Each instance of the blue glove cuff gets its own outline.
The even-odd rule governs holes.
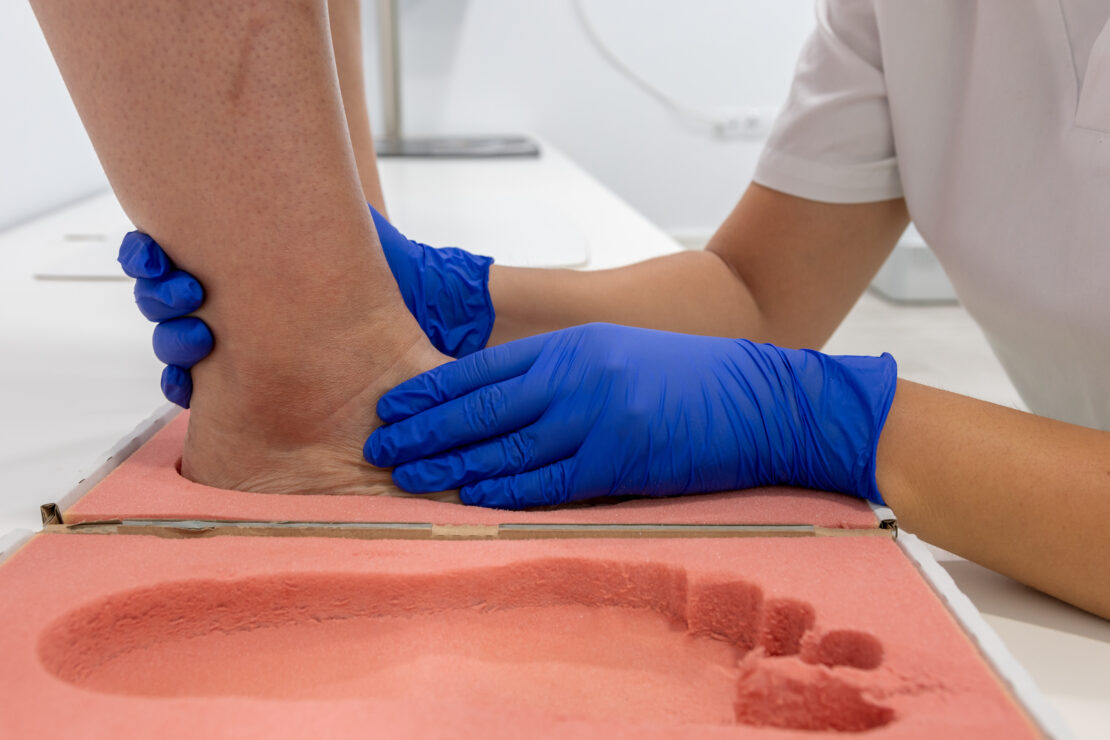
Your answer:
[[[894,398],[897,381],[897,363],[888,352],[878,357],[856,356],[833,356],[807,350],[777,350],[786,362],[800,393],[794,396],[794,412],[797,416],[796,454],[790,483],[816,489],[835,491],[862,497],[878,505],[886,505],[877,484],[876,467],[878,441]]]
[[[441,352],[457,358],[473,353],[485,347],[493,327],[495,315],[489,289],[489,272],[493,259],[453,247],[437,248],[408,239],[374,208],[369,206],[384,254],[406,305],[433,345]]]
[[[854,467],[857,472],[854,477],[859,487],[855,493],[877,505],[887,506],[878,486],[877,479],[877,451],[879,440],[892,404],[897,384],[897,363],[891,354],[885,353],[879,357],[841,357],[835,358],[852,369],[851,382],[855,391],[872,412],[873,427],[871,444],[861,451]]]
[[[473,254],[454,247],[438,248],[421,245],[422,253],[424,284],[423,318],[420,322],[435,347],[445,354],[458,358],[480,350],[486,346],[495,320],[495,313],[489,291],[489,272],[493,258]]]

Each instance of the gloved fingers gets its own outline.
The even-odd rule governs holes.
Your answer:
[[[159,360],[169,365],[176,365],[187,370],[211,353],[214,343],[211,332],[205,323],[196,317],[184,317],[156,324],[153,336],[153,344],[155,353]]]
[[[482,387],[471,393],[374,431],[364,444],[364,456],[371,464],[381,467],[391,467],[517,430],[535,421],[541,416],[548,403],[548,389],[526,381],[522,376]]]
[[[575,500],[571,486],[575,462],[574,458],[567,458],[553,464],[513,476],[483,480],[463,487],[460,492],[461,503],[492,508],[517,510],[532,507],[558,505]]]
[[[196,310],[202,305],[204,298],[203,288],[191,274],[180,270],[174,270],[162,279],[140,278],[136,280],[134,291],[135,300],[141,313],[149,320],[159,322],[188,315]]]
[[[163,370],[161,377],[161,386],[164,396],[171,402],[187,409],[189,408],[192,390],[191,376],[188,370],[176,365],[167,365]]]
[[[377,405],[378,416],[389,425],[479,389],[521,375],[529,369],[544,346],[545,335],[537,335],[477,352],[455,361],[441,365],[396,386],[381,397]],[[460,440],[455,444],[463,444],[472,440]]]
[[[393,481],[405,491],[422,493],[453,489],[478,481],[521,473],[556,462],[574,453],[579,446],[580,436],[566,433],[562,425],[542,419],[538,422],[519,430],[464,448],[449,451],[439,456],[416,460],[393,469]]]
[[[138,231],[127,232],[122,241],[117,258],[125,274],[133,278],[157,279],[163,277],[173,269],[173,263],[167,255],[153,238],[146,234]]]

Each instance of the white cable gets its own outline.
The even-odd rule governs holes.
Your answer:
[[[579,23],[595,50],[620,74],[642,91],[672,113],[680,117],[709,128],[718,136],[750,136],[751,132],[746,129],[752,125],[743,115],[714,115],[677,99],[643,77],[617,56],[600,37],[585,8],[585,0],[572,0]]]

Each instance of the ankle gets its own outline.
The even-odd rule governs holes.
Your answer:
[[[222,488],[272,492],[363,493],[370,475],[385,476],[378,487],[389,481],[387,472],[371,468],[362,459],[362,447],[367,435],[381,423],[376,414],[377,398],[392,386],[449,359],[436,352],[421,333],[410,337],[389,327],[373,334],[355,332],[326,346],[314,348],[304,364],[293,366],[268,359],[259,363],[229,362],[219,357],[199,363],[189,428],[182,463],[182,473],[191,480]]]
[[[419,346],[429,344],[417,327],[391,321],[386,325],[367,326],[364,322],[339,331],[317,332],[309,337],[298,339],[284,336],[270,343],[256,337],[249,343],[219,342],[215,351],[193,369],[195,388],[192,405],[196,416],[213,419],[241,419],[264,425],[267,432],[276,437],[318,436],[311,424],[331,417],[359,395],[383,383],[394,374],[393,367],[403,367],[411,356],[419,354]],[[390,386],[382,385],[379,394]]]

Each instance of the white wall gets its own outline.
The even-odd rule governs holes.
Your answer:
[[[671,232],[700,234],[712,231],[727,214],[749,181],[763,140],[719,140],[677,118],[614,71],[589,42],[577,20],[572,0],[522,2],[518,0],[401,0],[401,22],[406,130],[413,133],[437,133],[534,131],[561,148],[656,223]],[[813,23],[812,0],[582,0],[599,34],[623,61],[672,96],[704,109],[737,108],[777,109],[786,96],[798,52]],[[371,101],[377,100],[376,58],[372,52],[367,61]],[[366,39],[375,39],[373,7],[366,7]]]
[[[762,141],[714,139],[709,132],[673,115],[621,77],[596,53],[579,25],[571,0],[401,0],[401,14],[406,130],[415,134],[533,131],[561,148],[659,225],[674,233],[710,233],[730,209],[749,180]],[[797,52],[813,21],[810,0],[583,0],[597,30],[621,59],[674,97],[703,109],[750,108],[774,110],[785,97]],[[61,205],[105,186],[105,180],[26,2],[0,3],[0,228]],[[377,101],[376,50],[370,45],[367,62],[371,101]],[[372,44],[376,37],[373,0],[365,0],[366,39]]]
[[[9,226],[106,188],[107,182],[27,2],[18,0],[0,4],[0,229]]]

